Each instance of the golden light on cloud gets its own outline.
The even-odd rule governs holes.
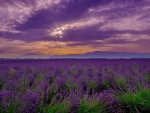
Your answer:
[[[144,44],[139,42],[138,40],[141,40],[141,42],[143,38],[142,37],[135,40],[134,39],[135,43],[121,43],[123,44],[117,43],[111,43],[111,40],[115,40],[118,38],[112,38],[108,40],[97,40],[93,41],[96,43],[100,42],[102,44],[98,44],[101,46],[86,45],[68,46],[68,44],[72,44],[77,42],[69,42],[51,41],[38,41],[27,43],[25,41],[17,40],[13,40],[1,38],[0,39],[1,44],[0,45],[0,50],[4,50],[4,52],[1,52],[1,53],[0,57],[15,56],[20,56],[29,53],[35,53],[40,54],[44,56],[59,55],[76,54],[83,54],[88,52],[97,51],[121,51],[122,49],[127,52],[131,52],[134,51],[138,52],[141,50],[138,48],[141,48],[143,52],[147,52],[149,51],[148,47],[150,46],[145,44],[147,43],[145,42]],[[145,39],[150,39],[150,37],[146,36],[148,37],[145,36]],[[143,48],[147,45],[147,49]],[[125,39],[123,36],[122,39]],[[128,34],[124,35],[127,36]],[[60,30],[59,33],[61,33]]]

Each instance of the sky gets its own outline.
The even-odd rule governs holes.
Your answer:
[[[81,54],[88,53],[86,52],[101,51],[128,52],[138,52],[142,53],[146,52],[150,52],[150,0],[0,0],[0,57],[14,57],[31,55],[41,57],[46,57],[54,55]]]

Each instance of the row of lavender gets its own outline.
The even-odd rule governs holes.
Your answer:
[[[150,112],[150,60],[75,60],[68,59],[64,60],[1,60],[0,63],[0,112],[3,113],[85,113],[123,113]]]

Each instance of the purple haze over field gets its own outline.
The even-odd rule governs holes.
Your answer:
[[[48,58],[54,55],[83,54],[90,52],[99,51],[124,52],[132,52],[145,53],[150,52],[150,13],[150,0],[0,0],[0,57],[21,57]]]

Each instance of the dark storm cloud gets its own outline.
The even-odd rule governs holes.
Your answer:
[[[36,29],[42,28],[46,28],[59,27],[59,25],[60,25],[64,23],[69,23],[71,21],[82,18],[85,14],[87,10],[88,9],[95,6],[107,4],[111,2],[113,0],[106,0],[108,1],[102,0],[73,0],[70,2],[63,2],[63,1],[57,5],[55,5],[49,8],[39,10],[28,19],[29,20],[24,23],[25,24],[21,24],[15,28],[18,30]]]
[[[125,39],[118,39],[120,38],[116,39],[112,38],[112,39],[100,41],[96,41],[90,40],[86,41],[88,40],[84,41],[83,41],[72,43],[67,44],[67,46],[73,47],[80,46],[93,46],[91,47],[96,46],[94,47],[98,46],[96,47],[102,47],[106,45],[108,46],[108,44],[121,44],[134,43],[134,41],[132,41]]]
[[[111,29],[101,30],[98,28],[102,27],[109,22],[112,24],[114,19],[121,19],[125,17],[129,17],[135,15],[142,12],[141,8],[148,5],[149,1],[143,0],[71,0],[68,2],[64,0],[57,4],[53,4],[53,5],[47,7],[43,6],[43,8],[39,8],[38,10],[34,10],[36,2],[36,0],[2,0],[0,6],[11,5],[19,4],[21,5],[23,4],[33,6],[33,11],[30,15],[24,22],[20,23],[16,22],[15,25],[16,25],[13,29],[21,32],[15,33],[7,31],[0,31],[0,36],[5,38],[16,39],[27,41],[47,40],[62,41],[66,42],[71,41],[83,41],[100,40],[110,38],[116,36],[118,35],[116,34],[137,34],[141,35],[143,34],[150,35],[149,30],[150,29],[142,30],[137,30],[133,29],[129,30],[125,30]],[[92,16],[97,17],[105,16],[104,17],[104,22],[101,22],[97,24],[84,26],[84,27],[72,29],[68,29],[63,33],[63,37],[61,38],[57,38],[48,34],[47,30],[52,30],[61,26],[68,23],[82,19],[92,17]],[[100,12],[96,12],[96,10],[92,12],[88,12],[89,8],[100,8],[101,10],[101,6],[107,7],[109,8],[108,4],[113,4],[114,7],[113,7],[108,10],[104,10]],[[149,13],[144,13],[142,19],[149,17]],[[114,43],[116,42],[111,42]]]
[[[29,30],[25,32],[15,34],[10,32],[0,32],[0,36],[7,39],[22,40],[28,42],[33,42],[39,40],[41,40],[41,37],[43,37],[47,36],[45,30],[46,29],[39,29],[41,30],[35,29],[31,29],[33,30]]]
[[[24,23],[17,26],[16,29],[19,30],[24,31],[34,29],[38,29],[45,28],[54,27],[52,26],[56,20],[56,18],[60,17],[59,16],[49,9],[42,9],[38,11],[34,14]]]
[[[34,29],[47,28],[49,29],[54,27],[58,27],[65,23],[68,23],[77,19],[84,18],[82,17],[89,16],[93,16],[90,14],[86,14],[88,9],[92,7],[94,7],[106,5],[114,1],[110,0],[73,0],[70,2],[61,2],[57,5],[54,5],[48,8],[44,8],[39,10],[32,14],[30,18],[24,23],[17,26],[16,29],[18,30],[25,31],[23,30]],[[106,11],[102,11],[101,13],[95,14],[100,16],[103,15],[108,16],[107,19],[111,20],[115,18],[120,18],[126,16],[130,13],[132,14],[134,13],[133,6],[134,2],[132,1],[125,1],[131,6],[127,6],[124,8],[116,8],[112,10]],[[120,3],[124,3],[124,1],[119,1],[117,0],[119,4]],[[136,3],[141,2],[141,0],[137,0]],[[117,5],[117,2],[116,3]]]
[[[141,20],[150,18],[150,13],[149,13],[147,14],[146,14],[139,18],[138,20]],[[148,21],[144,21],[146,22],[150,22],[150,20]],[[150,12],[150,10],[147,11]]]
[[[53,36],[49,36],[45,31],[45,29],[39,29],[41,30],[35,29],[29,30],[28,32],[22,33],[21,33],[17,35],[19,37],[16,37],[16,34],[10,33],[0,33],[0,35],[4,35],[2,36],[9,39],[14,38],[12,39],[23,40],[29,42],[36,41],[34,40],[45,41],[52,41],[50,40],[56,41],[69,42],[71,41],[76,42],[81,41],[86,42],[84,41],[101,40],[108,39],[112,37],[113,37],[117,38],[118,36],[117,35],[129,34],[134,35],[150,35],[150,29],[138,31],[134,30],[116,30],[112,29],[104,31],[100,30],[99,31],[99,26],[101,26],[104,24],[97,24],[99,25],[95,25],[87,27],[76,29],[72,29],[65,31],[62,38]],[[124,40],[126,44],[126,40],[118,39],[110,43],[123,43]]]
[[[129,34],[134,35],[150,35],[150,29],[146,30],[137,31],[135,30],[116,30],[112,29],[104,31],[102,30],[97,29],[102,25],[98,24],[100,25],[95,25],[91,26],[78,29],[72,29],[68,30],[64,33],[62,38],[51,37],[49,36],[45,37],[39,40],[47,40],[62,41],[68,42],[73,41],[73,42],[75,41],[76,42],[81,41],[85,42],[83,41],[101,40],[108,39],[112,37],[113,37],[117,38],[118,36],[117,35]],[[116,41],[118,41],[117,39]]]
[[[105,18],[107,21],[111,21],[117,19],[121,19],[127,17],[134,16],[135,14],[135,16],[140,13],[144,13],[145,16],[143,18],[149,17],[149,15],[148,11],[150,10],[150,9],[145,11],[147,11],[148,12],[144,12],[145,10],[143,10],[144,5],[145,6],[149,6],[150,4],[150,2],[143,0],[114,0],[112,3],[114,7],[110,8],[111,9],[106,9],[100,12],[96,11],[99,9],[97,8],[97,10],[90,12],[92,16],[105,16]],[[100,10],[102,8],[100,7],[99,7]]]

